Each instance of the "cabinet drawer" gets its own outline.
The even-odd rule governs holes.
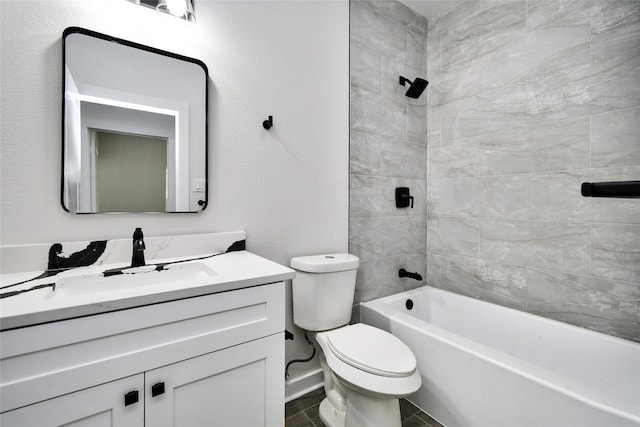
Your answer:
[[[0,387],[1,412],[5,411],[141,372],[280,332],[284,329],[284,282],[186,299],[7,331],[0,333],[0,368],[2,372]]]

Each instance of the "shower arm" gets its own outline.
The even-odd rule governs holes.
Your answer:
[[[402,76],[399,76],[399,84],[403,86],[405,86],[405,83],[409,83],[409,85],[414,84],[410,80]]]

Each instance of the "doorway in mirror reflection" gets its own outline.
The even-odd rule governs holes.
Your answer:
[[[167,139],[127,134],[114,133],[102,131],[93,131],[91,140],[95,142],[94,158],[95,166],[95,201],[96,211],[105,211],[158,212],[166,209],[167,199]]]

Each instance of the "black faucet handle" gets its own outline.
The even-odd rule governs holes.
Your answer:
[[[142,228],[136,228],[133,235],[133,240],[134,246],[142,247],[143,249],[145,248],[144,237],[142,230]]]
[[[146,264],[144,256],[144,250],[146,247],[143,239],[144,239],[142,228],[136,228],[133,234],[133,249],[131,267],[143,266]]]
[[[136,228],[133,234],[133,239],[136,240],[143,240],[144,237],[143,234],[142,228],[138,228],[140,227]]]

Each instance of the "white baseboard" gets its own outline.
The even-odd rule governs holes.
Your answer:
[[[323,386],[324,380],[322,370],[323,369],[319,368],[317,369],[295,378],[286,380],[285,383],[285,402],[288,402]]]

